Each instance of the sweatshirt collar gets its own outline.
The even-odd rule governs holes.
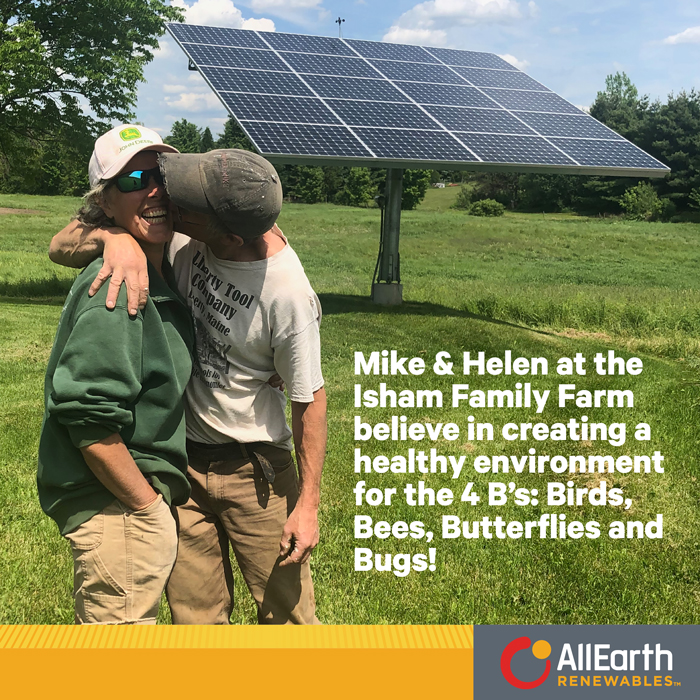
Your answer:
[[[184,301],[177,291],[177,284],[171,267],[166,255],[164,257],[162,265],[163,277],[159,275],[154,266],[148,261],[149,287],[149,296],[155,302],[160,302],[175,301],[184,304]]]

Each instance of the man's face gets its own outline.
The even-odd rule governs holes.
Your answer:
[[[174,226],[177,231],[186,235],[194,239],[208,244],[213,235],[209,231],[210,219],[208,215],[194,212],[172,204],[173,214]]]

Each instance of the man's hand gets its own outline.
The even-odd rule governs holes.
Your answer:
[[[322,388],[313,393],[314,402],[306,403],[292,401],[292,428],[299,470],[299,498],[285,525],[280,545],[280,556],[287,557],[280,562],[280,566],[306,563],[319,540],[318,510],[320,498],[320,483],[325,454],[327,429],[326,422],[326,391]]]
[[[147,303],[149,281],[146,256],[135,238],[127,233],[109,233],[104,239],[103,265],[92,284],[88,292],[91,297],[101,288],[107,278],[111,276],[106,303],[107,308],[114,309],[122,283],[126,282],[127,294],[127,307],[130,315],[136,315],[138,309],[143,309]]]
[[[316,507],[297,504],[286,522],[280,544],[280,556],[285,558],[279,563],[281,567],[293,564],[303,564],[308,561],[313,550],[319,541],[318,511]]]
[[[58,264],[75,268],[85,267],[102,254],[104,258],[104,264],[88,293],[92,296],[97,292],[107,278],[112,275],[106,306],[110,308],[114,308],[122,282],[126,282],[127,290],[127,307],[131,315],[136,315],[137,309],[145,307],[148,294],[148,279],[146,258],[136,240],[125,230],[119,227],[93,228],[74,220],[52,238],[49,250],[49,259]]]

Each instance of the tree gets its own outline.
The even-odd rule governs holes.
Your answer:
[[[667,196],[682,209],[687,209],[691,204],[690,192],[700,187],[700,106],[700,93],[693,90],[687,93],[683,91],[676,95],[670,94],[666,105],[656,102],[650,108],[645,125],[643,138],[639,145],[671,168],[671,173],[661,180],[655,182],[655,187],[661,196]]]
[[[237,122],[231,116],[224,124],[224,132],[220,135],[215,148],[222,149],[227,149],[234,148],[256,152],[256,150]]]
[[[285,165],[277,168],[285,197],[295,201],[310,204],[325,201],[324,174],[322,167]]]
[[[473,200],[488,199],[493,199],[500,202],[511,209],[515,209],[518,206],[520,198],[520,175],[516,173],[480,173],[475,176],[476,185],[474,189]]]
[[[181,11],[162,0],[82,0],[78,2],[63,0],[4,0],[0,5],[0,149],[5,155],[16,137],[53,141],[61,134],[69,136],[72,130],[82,133],[87,129],[93,133],[104,128],[107,121],[129,121],[136,101],[136,86],[143,78],[143,68],[153,57],[152,50],[158,46],[158,37],[163,34],[165,21],[183,20]],[[94,116],[87,116],[82,110],[81,97]]]
[[[171,128],[171,133],[164,139],[165,143],[173,146],[178,149],[181,153],[197,153],[201,152],[202,133],[200,128],[185,119],[174,122]]]
[[[416,208],[419,203],[423,200],[430,184],[431,174],[431,170],[405,170],[403,175],[402,210],[411,210]],[[377,189],[380,194],[384,194],[386,185],[386,170],[375,170],[371,176],[374,181]]]
[[[209,127],[206,127],[204,131],[201,136],[200,145],[200,152],[205,153],[215,149],[216,145],[214,141],[212,133]]]
[[[598,93],[590,111],[591,115],[621,135],[637,143],[641,136],[642,124],[649,105],[649,101],[647,96],[640,97],[636,87],[625,73],[617,73],[606,77],[606,89]]]
[[[326,202],[335,202],[336,198],[343,189],[344,183],[349,169],[345,167],[323,166],[324,178],[324,197]]]
[[[371,180],[370,171],[366,168],[349,168],[346,175],[342,188],[337,194],[333,201],[339,204],[354,206],[366,206],[371,201],[375,194],[376,189]]]

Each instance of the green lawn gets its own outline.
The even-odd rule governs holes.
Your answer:
[[[700,254],[700,226],[640,223],[559,215],[507,214],[500,219],[477,218],[447,208],[459,189],[430,190],[420,209],[403,214],[401,249],[405,305],[389,310],[367,301],[378,242],[378,211],[325,205],[285,205],[280,224],[297,251],[322,302],[324,371],[329,399],[329,449],[323,485],[322,540],[312,560],[321,620],[330,623],[700,623],[700,528],[697,461],[700,348],[700,280],[695,272]],[[590,409],[587,414],[598,422],[650,423],[652,441],[610,448],[606,443],[507,443],[499,438],[489,443],[452,442],[418,443],[419,450],[435,447],[443,454],[523,454],[532,446],[541,454],[625,454],[663,452],[665,475],[609,475],[608,486],[621,486],[635,503],[627,513],[616,508],[531,506],[491,508],[460,503],[447,507],[355,507],[352,489],[359,477],[370,487],[401,487],[407,479],[385,474],[356,476],[353,471],[353,416],[374,423],[400,412],[412,421],[453,421],[466,425],[467,409],[354,409],[352,389],[356,380],[373,389],[383,379],[353,376],[353,352],[386,349],[429,359],[440,349],[459,356],[463,350],[547,357],[552,367],[559,356],[610,350],[643,358],[645,371],[637,378],[573,377],[578,388],[629,388],[635,390],[635,409]],[[43,373],[61,306],[75,273],[52,266],[45,254],[51,234],[63,226],[78,200],[2,195],[0,206],[39,209],[43,215],[0,215],[0,414],[0,623],[68,623],[72,618],[70,554],[55,527],[39,510],[34,482],[36,453],[42,410]],[[437,570],[399,578],[388,572],[354,573],[353,548],[366,545],[378,552],[426,553],[428,544],[411,540],[353,540],[353,515],[370,514],[377,520],[421,520],[439,536],[442,513],[477,521],[485,515],[533,521],[546,512],[565,512],[569,520],[598,520],[603,527],[612,520],[649,520],[664,513],[664,538],[660,540],[443,540],[436,536]],[[484,496],[489,481],[518,481],[518,486],[543,488],[548,475],[478,475],[468,467],[457,482],[440,474],[423,477],[431,488],[451,487],[459,494],[467,480]],[[390,377],[385,381],[394,389],[436,388],[448,394],[451,381],[463,381],[475,388],[510,388],[515,378],[437,377],[428,372],[421,377]],[[540,418],[529,409],[479,409],[477,420],[495,423],[567,420],[585,411],[551,407]],[[251,622],[251,604],[240,580],[234,621]],[[362,443],[363,454],[403,453],[403,444]],[[537,389],[556,389],[557,375],[537,380]],[[574,478],[577,486],[589,485],[584,474]]]

